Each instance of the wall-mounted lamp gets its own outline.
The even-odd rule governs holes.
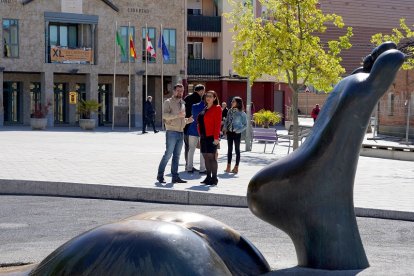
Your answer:
[[[183,70],[181,70],[178,72],[182,75],[185,74],[185,70],[181,69]]]
[[[146,71],[144,70],[140,70],[136,72],[137,75],[141,75],[141,76],[145,74]]]
[[[5,69],[5,67],[0,67],[0,72],[3,72]]]
[[[69,73],[74,74],[75,74],[80,70],[76,68],[73,69],[72,68],[69,72]]]

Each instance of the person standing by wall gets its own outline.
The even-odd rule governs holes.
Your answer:
[[[188,135],[189,148],[188,153],[186,170],[188,173],[192,173],[196,171],[193,166],[194,154],[196,149],[200,142],[200,139],[198,131],[198,123],[196,119],[201,111],[205,108],[205,98],[203,94],[202,100],[198,103],[192,106],[192,114],[194,121],[189,126],[187,131]],[[203,155],[204,154],[200,154],[200,169],[199,173],[202,174],[206,173],[205,161]]]
[[[191,111],[192,113],[192,106],[195,104],[200,102],[203,95],[205,91],[205,89],[204,85],[200,84],[199,84],[194,87],[194,91],[192,94],[188,95],[184,98],[185,104],[186,119],[192,116]],[[188,159],[189,143],[188,139],[189,139],[188,131],[189,125],[187,125],[184,130],[184,137],[185,151],[184,156],[185,154],[186,168],[188,164]],[[197,171],[195,170],[197,169],[193,168],[190,170]]]
[[[183,144],[183,132],[185,125],[193,122],[193,117],[185,118],[185,103],[182,98],[184,91],[184,86],[181,84],[176,84],[173,89],[173,96],[165,101],[163,111],[163,115],[166,131],[166,149],[158,167],[157,180],[161,183],[166,183],[164,179],[164,172],[169,159],[173,156],[171,165],[172,183],[186,183],[187,181],[181,179],[178,173],[179,159]]]
[[[222,110],[222,117],[221,132],[221,138],[224,135],[223,130],[223,128],[224,122],[227,116],[228,111],[227,104],[226,102],[222,102],[221,106]]]
[[[228,150],[227,155],[227,166],[225,172],[229,173],[231,172],[237,174],[240,161],[240,150],[241,134],[247,127],[247,115],[243,110],[244,108],[242,99],[239,97],[234,97],[231,103],[231,107],[228,112],[226,119],[224,123],[223,130],[227,137]],[[233,149],[233,144],[234,144],[236,156],[236,162],[234,168],[231,170],[232,153]]]
[[[206,106],[200,113],[197,118],[198,124],[198,130],[200,137],[200,150],[203,155],[205,162],[207,172],[207,176],[201,183],[208,185],[217,185],[218,181],[217,174],[218,167],[217,158],[217,150],[219,145],[219,141],[221,124],[222,112],[216,92],[212,90],[210,90],[205,93],[205,102]]]
[[[147,124],[148,126],[152,125],[154,133],[157,133],[158,131],[155,127],[155,123],[154,121],[156,112],[152,104],[152,96],[148,96],[147,99],[147,100],[144,104],[144,120],[142,133],[144,134],[147,133],[146,128]]]
[[[320,111],[319,104],[316,104],[314,108],[312,109],[311,116],[313,118],[314,122],[315,122],[317,118]]]

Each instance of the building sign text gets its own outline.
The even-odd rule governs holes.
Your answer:
[[[52,64],[53,63],[65,63],[86,64],[90,64],[92,61],[93,56],[93,52],[92,49],[88,48],[69,49],[57,46],[52,46],[51,48],[50,55]]]

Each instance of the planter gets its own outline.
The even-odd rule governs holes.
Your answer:
[[[34,130],[42,130],[46,129],[47,123],[47,118],[31,118],[30,121],[31,128]]]
[[[94,119],[80,119],[79,122],[80,127],[84,130],[94,130],[95,128],[95,124],[96,120]]]

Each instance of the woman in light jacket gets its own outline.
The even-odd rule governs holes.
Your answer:
[[[223,133],[225,133],[227,137],[228,148],[227,157],[227,166],[225,172],[229,173],[230,172],[237,174],[240,160],[240,150],[241,134],[247,127],[247,116],[243,109],[243,100],[239,97],[234,97],[231,103],[231,107],[228,112],[223,128]],[[233,142],[235,147],[236,157],[236,162],[234,167],[231,171],[231,166],[233,147]]]

